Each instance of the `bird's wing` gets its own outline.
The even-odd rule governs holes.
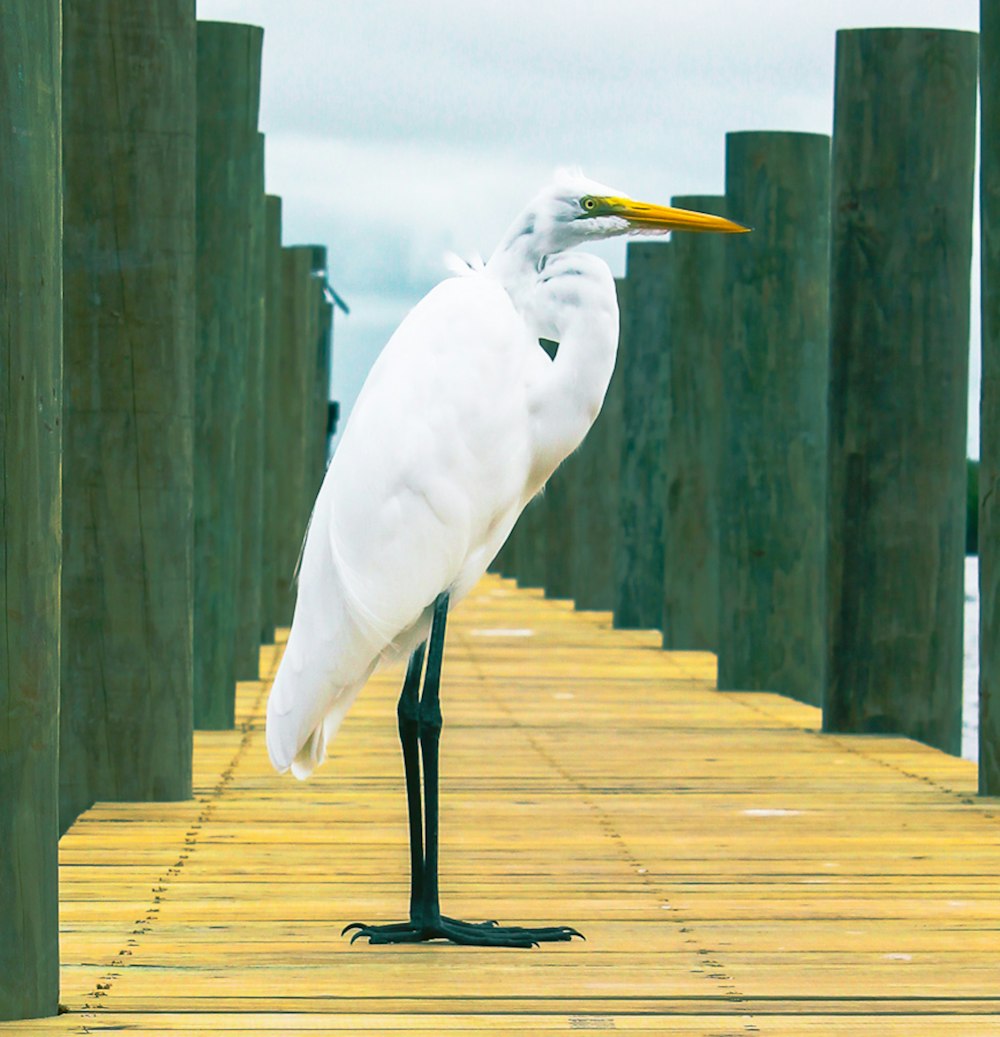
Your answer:
[[[357,618],[387,643],[418,620],[437,594],[453,585],[469,558],[519,510],[531,459],[524,370],[532,342],[506,291],[485,273],[444,281],[413,309],[380,355],[354,407],[321,492],[329,496],[325,533],[343,592]]]

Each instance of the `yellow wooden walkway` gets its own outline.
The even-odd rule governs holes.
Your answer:
[[[974,799],[974,767],[903,739],[821,736],[818,711],[769,694],[716,693],[711,655],[662,653],[654,633],[612,631],[606,614],[580,613],[490,576],[452,618],[445,658],[442,814],[443,908],[455,916],[527,924],[573,924],[589,939],[527,951],[431,946],[378,948],[340,937],[345,922],[400,919],[406,909],[408,865],[402,767],[394,728],[398,673],[375,679],[349,717],[329,763],[306,785],[271,773],[264,746],[263,711],[268,681],[239,686],[238,732],[197,735],[194,803],[100,805],[83,816],[61,842],[63,1001],[70,1012],[56,1020],[0,1025],[0,1034],[316,1034],[635,1032],[672,1035],[865,1034],[916,1037],[1000,1035],[1000,803]],[[264,675],[273,673],[278,650],[263,652]]]

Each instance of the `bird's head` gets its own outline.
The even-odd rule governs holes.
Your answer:
[[[552,182],[536,196],[512,225],[498,251],[511,250],[539,257],[556,253],[588,242],[621,235],[661,235],[676,231],[730,233],[743,233],[750,229],[723,217],[678,208],[637,201],[612,188],[592,180],[575,171],[559,171]]]

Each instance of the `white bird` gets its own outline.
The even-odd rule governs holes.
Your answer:
[[[578,173],[561,173],[518,216],[485,266],[441,282],[417,304],[392,336],[367,376],[317,497],[304,543],[292,629],[268,702],[267,744],[273,766],[303,779],[320,763],[350,706],[376,667],[410,656],[398,710],[410,815],[411,897],[409,921],[389,926],[353,924],[356,934],[377,943],[446,939],[465,944],[522,946],[579,935],[569,927],[524,928],[460,922],[440,915],[437,882],[437,749],[441,723],[438,692],[446,613],[472,589],[503,545],[523,508],[539,492],[560,462],[578,447],[600,411],[618,352],[618,309],[613,278],[607,265],[595,256],[565,251],[594,240],[625,234],[663,234],[673,230],[737,232],[747,229],[724,218],[637,202]],[[560,343],[553,361],[539,345],[540,337]],[[422,696],[419,690],[426,641],[431,636]],[[420,791],[420,755],[424,769],[425,832]]]

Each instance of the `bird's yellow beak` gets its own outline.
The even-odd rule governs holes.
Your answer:
[[[609,197],[604,199],[606,214],[622,217],[638,229],[647,229],[661,232],[677,230],[693,232],[742,233],[750,232],[750,228],[720,216],[679,208],[645,203],[626,198]]]

